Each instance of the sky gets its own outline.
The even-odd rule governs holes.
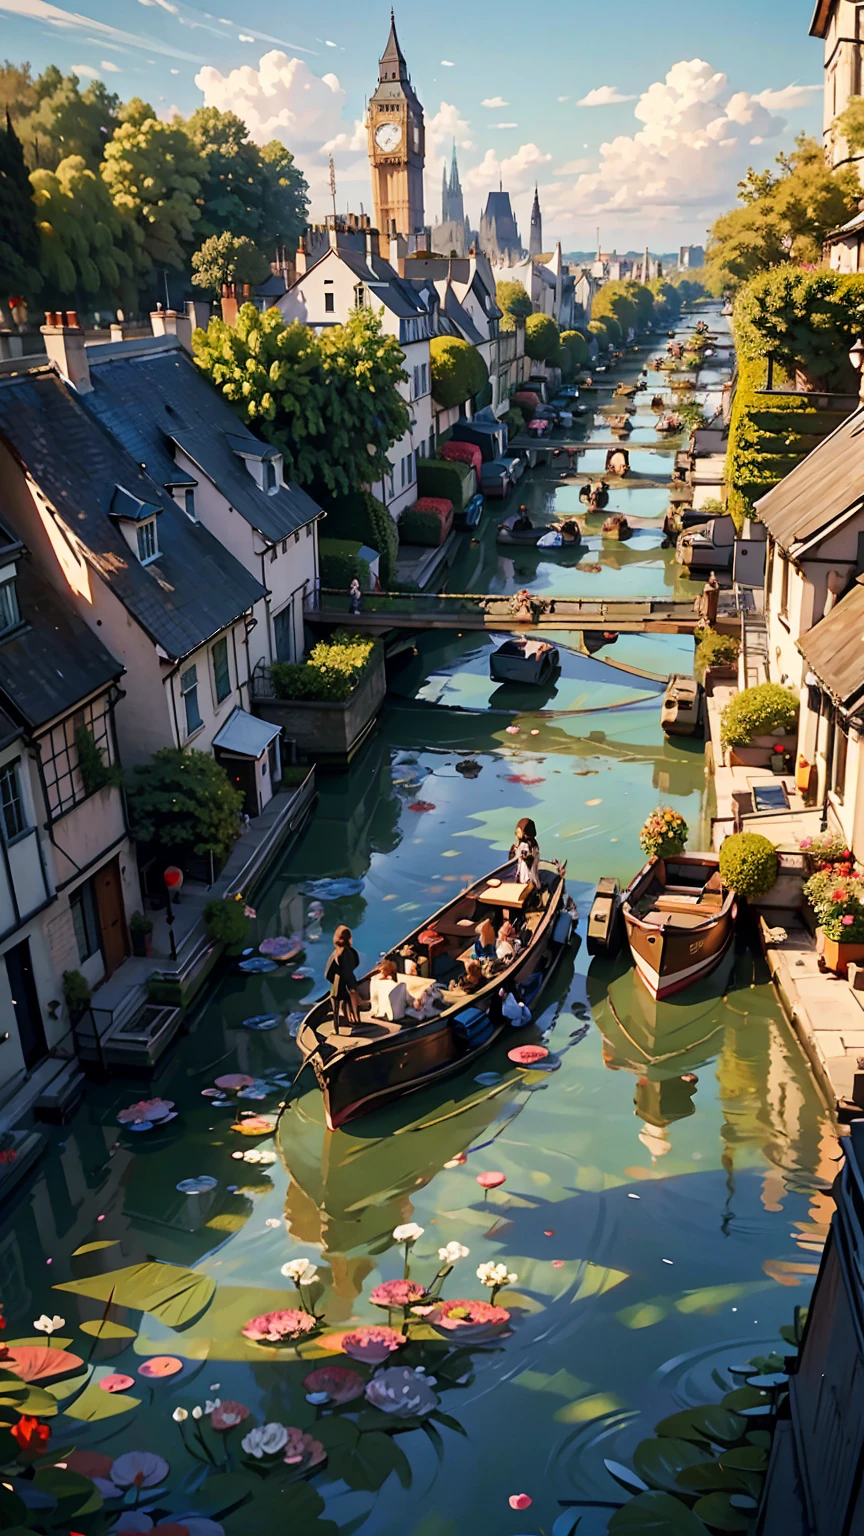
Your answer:
[[[763,169],[803,131],[820,132],[822,44],[808,36],[813,0],[699,0],[669,0],[661,7],[579,0],[547,0],[533,7],[511,0],[396,0],[397,32],[427,119],[426,220],[440,218],[441,171],[455,137],[468,215],[475,228],[487,194],[503,179],[526,239],[535,178],[540,188],[545,247],[560,238],[565,250],[593,249],[599,225],[603,249],[669,251],[683,243],[703,243],[711,221],[734,203],[736,183],[750,164]],[[164,118],[206,104],[238,112],[261,143],[277,137],[291,149],[309,184],[313,218],[331,210],[327,157],[335,157],[338,210],[370,211],[371,195],[363,115],[389,28],[389,6],[346,0],[323,0],[297,7],[280,0],[216,0],[218,15],[186,0],[77,0],[79,11],[45,0],[0,0],[2,51],[9,59],[30,61],[35,73],[51,62],[86,79],[99,78],[124,98],[141,94]]]

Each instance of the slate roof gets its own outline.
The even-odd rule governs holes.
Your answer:
[[[358,251],[340,249],[334,253],[355,275],[359,280],[369,285],[371,299],[380,303],[400,317],[405,318],[428,313],[414,285],[400,276],[394,267],[382,258],[374,255],[369,258]]]
[[[80,703],[121,677],[125,669],[109,652],[71,605],[33,565],[26,555],[17,565],[16,584],[22,626],[0,641],[0,741],[4,734],[4,716],[31,731],[73,711]]]
[[[826,617],[799,638],[798,647],[811,669],[835,700],[847,710],[860,710],[864,704],[864,578],[859,576],[854,587],[840,600]]]
[[[151,638],[173,659],[180,660],[227,626],[266,594],[266,589],[202,525],[194,523],[85,408],[72,389],[51,370],[0,379],[0,434],[54,508],[81,541],[88,563]],[[117,486],[141,500],[158,504],[162,509],[157,521],[160,558],[145,566],[138,563],[111,512]]]
[[[444,298],[444,312],[457,328],[463,338],[474,345],[482,344],[485,339],[472,318],[459,299],[451,285],[447,283]]]
[[[228,404],[177,344],[172,348],[124,356],[117,348],[102,362],[98,348],[87,350],[93,392],[81,399],[86,410],[94,414],[151,478],[163,487],[178,483],[183,478],[174,459],[171,440],[175,440],[243,518],[271,543],[279,542],[321,515],[321,510],[307,493],[289,481],[270,496],[258,487],[235,448],[246,442],[254,456],[262,456],[262,445],[247,429]]]
[[[811,539],[864,499],[864,408],[859,408],[815,448],[775,487],[755,503],[756,512],[780,547],[786,551]]]

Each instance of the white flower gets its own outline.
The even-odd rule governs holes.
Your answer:
[[[50,1335],[65,1325],[65,1319],[57,1315],[50,1318],[44,1313],[38,1319],[34,1320],[33,1327],[38,1331]]]
[[[374,1406],[386,1413],[402,1417],[425,1416],[438,1407],[439,1399],[432,1389],[436,1378],[426,1376],[422,1369],[413,1370],[407,1367],[390,1367],[377,1373],[366,1387],[366,1399]]]
[[[438,1256],[441,1261],[450,1265],[454,1264],[459,1260],[468,1256],[470,1251],[468,1248],[456,1241],[452,1241],[438,1249]]]
[[[188,1418],[188,1411],[181,1407],[177,1407],[173,1412],[172,1417],[175,1422],[179,1424],[185,1422]]]
[[[282,1265],[281,1274],[296,1284],[311,1284],[317,1277],[317,1269],[308,1258],[299,1258]]]
[[[203,1415],[203,1409],[199,1406],[195,1406],[191,1412],[193,1420],[200,1420]]]
[[[284,1426],[276,1422],[269,1422],[261,1427],[251,1429],[241,1442],[242,1449],[248,1455],[260,1460],[264,1455],[276,1455],[288,1442],[288,1431]]]
[[[207,1415],[212,1414],[217,1408],[221,1406],[221,1399],[216,1398],[213,1400],[206,1399],[203,1412]]]
[[[275,1229],[280,1228],[282,1224],[280,1219],[276,1218],[268,1218],[265,1222],[265,1227]]]
[[[484,1285],[490,1288],[494,1288],[516,1283],[518,1275],[508,1271],[506,1265],[489,1262],[479,1265],[476,1272],[478,1277]]]
[[[398,1226],[393,1231],[392,1236],[396,1242],[405,1243],[415,1243],[423,1234],[424,1228],[415,1223],[410,1223]]]

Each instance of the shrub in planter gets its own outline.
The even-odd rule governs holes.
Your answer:
[[[740,644],[739,639],[733,635],[723,635],[710,628],[700,631],[694,658],[694,673],[701,680],[709,666],[733,662],[737,660]]]
[[[535,392],[528,390],[515,392],[512,398],[512,405],[518,409],[522,415],[524,423],[530,422],[539,409],[540,403],[540,398]]]
[[[305,700],[344,702],[350,697],[371,662],[376,642],[344,631],[335,631],[330,641],[318,643],[312,650],[307,660],[301,663],[274,663],[271,668],[271,679],[277,698],[290,701]]]
[[[476,490],[476,475],[472,466],[461,462],[438,459],[424,459],[417,464],[417,484],[418,498],[448,499],[456,510],[462,511]]]
[[[440,460],[458,462],[470,465],[479,475],[482,463],[482,455],[479,445],[470,442],[448,441],[442,445],[439,451]]]
[[[736,694],[723,709],[721,717],[721,738],[724,746],[745,746],[750,744],[756,736],[768,734],[777,729],[789,734],[796,727],[799,704],[798,696],[791,690],[772,683],[765,683],[743,690]]]
[[[720,874],[724,885],[744,897],[760,896],[767,893],[776,883],[778,868],[778,856],[775,846],[763,835],[752,833],[738,833],[727,837],[721,845],[719,859]]]
[[[359,544],[351,540],[323,538],[319,539],[319,570],[321,582],[324,587],[348,589],[353,579],[357,579],[363,590],[371,590],[371,575],[369,563],[358,554]]]
[[[235,899],[214,899],[207,904],[204,910],[204,916],[208,934],[215,942],[223,944],[230,953],[239,953],[245,944],[249,923],[242,896],[238,895]]]
[[[647,856],[659,858],[671,857],[684,851],[689,832],[688,824],[680,813],[669,807],[658,807],[645,821],[639,835],[640,847]]]
[[[807,867],[815,870],[825,867],[837,865],[848,866],[846,873],[851,873],[853,855],[846,842],[842,833],[825,831],[812,838],[802,838],[798,846],[805,855]]]
[[[130,919],[129,926],[133,952],[138,957],[145,957],[150,952],[150,943],[153,927],[153,921],[140,912],[135,912]]]
[[[63,971],[62,980],[63,997],[69,1012],[72,1022],[78,1022],[90,1005],[92,994],[91,988],[82,974],[77,970]]]
[[[439,547],[450,532],[453,520],[453,507],[451,501],[441,498],[423,497],[401,515],[398,526],[400,543]]]

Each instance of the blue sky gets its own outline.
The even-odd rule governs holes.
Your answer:
[[[404,0],[397,7],[397,29],[427,118],[427,219],[435,216],[444,156],[456,136],[469,216],[475,223],[486,195],[502,175],[526,227],[535,176],[541,187],[547,245],[556,236],[570,249],[591,247],[599,224],[604,247],[669,249],[686,241],[701,242],[711,218],[734,202],[735,183],[750,162],[763,167],[802,130],[817,132],[821,121],[821,44],[808,37],[812,0],[725,0],[722,10],[706,0],[668,0],[660,7],[549,0],[533,8],[510,0],[436,0],[435,6]],[[336,160],[340,207],[370,207],[362,114],[388,30],[389,8],[336,0],[296,8],[271,0],[209,0],[219,11],[182,0],[76,0],[76,11],[45,0],[0,0],[3,52],[9,57],[98,75],[124,96],[143,94],[163,116],[207,102],[240,112],[256,138],[280,137],[293,150],[310,183],[314,214],[327,210],[326,156]]]

